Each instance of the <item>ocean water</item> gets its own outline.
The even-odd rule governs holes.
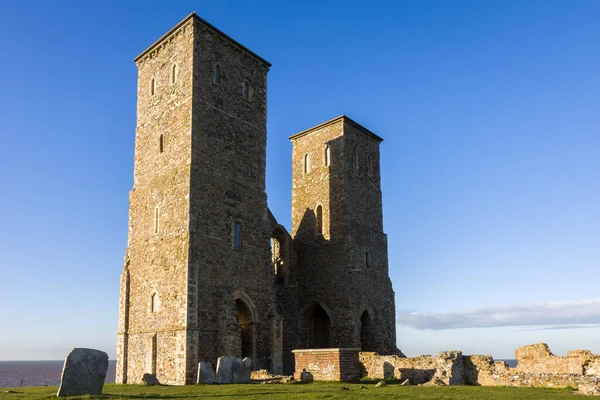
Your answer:
[[[0,388],[7,388],[25,386],[55,386],[60,385],[60,381],[64,360],[58,361],[0,361]],[[105,382],[110,383],[114,383],[116,370],[116,361],[110,359]]]
[[[495,361],[504,361],[508,364],[510,368],[515,368],[517,366],[518,362],[516,359],[500,359]]]

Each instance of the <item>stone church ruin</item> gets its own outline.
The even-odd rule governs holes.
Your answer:
[[[267,77],[271,64],[192,13],[136,58],[138,70],[137,111],[134,165],[134,184],[130,194],[128,243],[121,278],[117,357],[117,383],[140,383],[144,374],[154,374],[162,384],[195,384],[200,362],[215,365],[220,356],[252,359],[252,369],[291,374],[295,370],[294,349],[350,348],[383,354],[398,354],[396,347],[394,294],[388,272],[387,237],[383,231],[379,149],[382,138],[343,115],[292,136],[292,229],[289,233],[268,210],[265,190],[267,91]]]

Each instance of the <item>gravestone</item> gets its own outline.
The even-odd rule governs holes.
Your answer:
[[[142,378],[142,383],[143,383],[148,386],[151,386],[160,385],[160,383],[156,376],[152,374],[146,373],[145,373]]]
[[[227,356],[223,356],[218,358],[216,372],[216,382],[219,384],[228,384],[232,383],[233,379],[233,366],[236,360],[235,357]]]
[[[64,396],[97,395],[101,394],[105,380],[108,366],[108,354],[99,350],[83,348],[74,348],[66,357],[61,377],[61,383],[57,395],[60,397]]]
[[[250,383],[251,379],[250,377],[252,370],[252,360],[246,356],[244,359],[236,359],[233,365],[232,376],[232,382],[236,384],[243,383]]]
[[[197,384],[213,384],[215,380],[215,373],[212,368],[212,364],[209,362],[199,362],[198,375]]]

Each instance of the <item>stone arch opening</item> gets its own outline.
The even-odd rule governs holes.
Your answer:
[[[241,357],[248,357],[254,360],[254,322],[252,317],[252,313],[249,306],[241,298],[236,299],[237,316],[237,320],[240,327],[241,343]]]
[[[275,283],[281,285],[288,285],[289,281],[289,270],[288,265],[289,261],[288,256],[286,234],[281,228],[277,228],[272,232],[271,239],[271,243],[272,261],[274,269],[275,279]]]
[[[360,331],[361,351],[376,351],[376,345],[374,335],[374,326],[373,319],[370,313],[366,309],[362,314],[360,320],[360,325],[361,329]]]
[[[316,210],[316,227],[318,235],[323,233],[323,208],[321,205],[317,205]]]
[[[330,328],[331,322],[329,316],[320,304],[315,304],[309,308],[307,315],[307,348],[330,348]]]

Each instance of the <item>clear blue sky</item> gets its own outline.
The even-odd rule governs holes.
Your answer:
[[[270,208],[283,225],[291,226],[291,146],[287,136],[344,113],[382,136],[382,177],[385,231],[388,235],[390,272],[396,293],[398,347],[411,356],[448,349],[512,358],[514,347],[545,340],[558,355],[572,348],[588,348],[600,354],[600,71],[600,1],[303,1],[299,2],[223,1],[0,1],[0,140],[1,223],[0,236],[0,359],[61,359],[72,346],[100,347],[114,357],[118,312],[118,285],[126,243],[128,195],[132,182],[137,70],[132,59],[193,10],[202,17],[274,64],[269,75],[267,187]]]

